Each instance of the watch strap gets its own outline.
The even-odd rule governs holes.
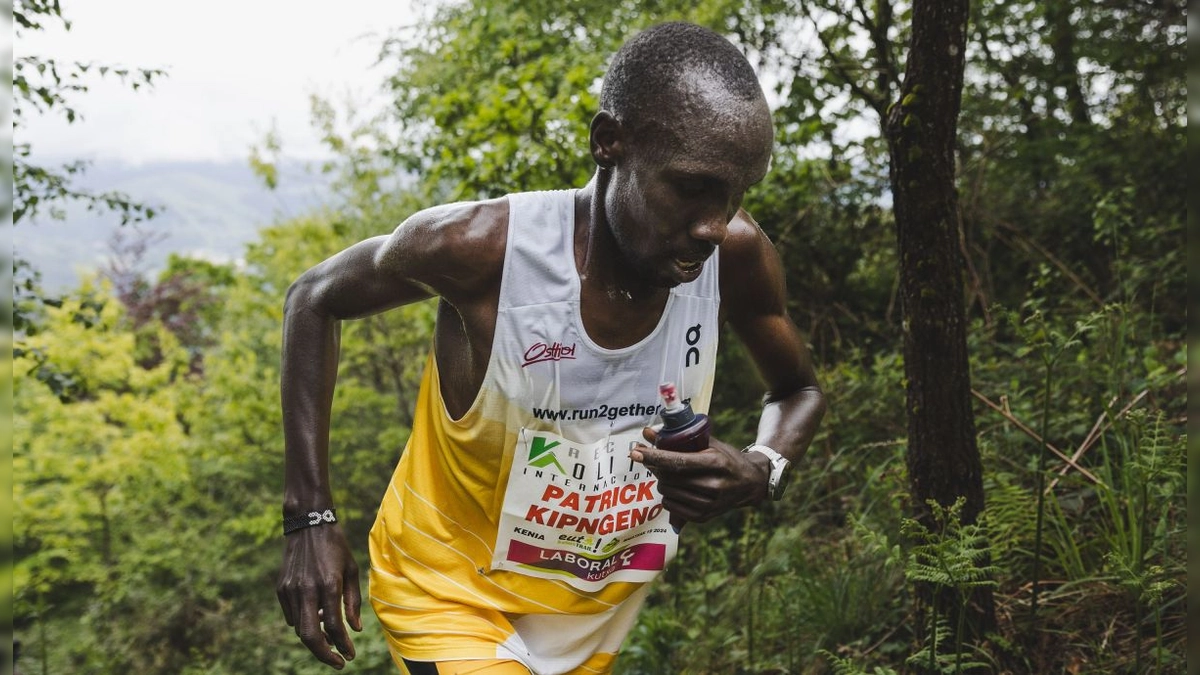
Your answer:
[[[743,452],[757,452],[767,457],[771,465],[771,469],[768,479],[768,494],[771,499],[777,501],[781,498],[786,485],[784,478],[790,462],[778,452],[768,446],[760,444],[752,444],[743,449]]]

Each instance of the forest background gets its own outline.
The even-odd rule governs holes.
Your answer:
[[[314,673],[323,671],[284,624],[272,592],[278,563],[282,448],[278,395],[282,295],[299,272],[356,240],[387,232],[419,207],[516,191],[582,185],[591,173],[585,139],[606,57],[639,27],[680,18],[714,27],[740,46],[757,68],[775,110],[778,142],[771,173],[745,200],[784,258],[793,316],[816,355],[831,410],[783,502],[688,529],[678,558],[656,589],[619,659],[621,673],[856,673],[860,672],[1183,673],[1186,667],[1186,11],[1183,2],[974,2],[970,8],[956,175],[972,392],[986,507],[981,517],[962,523],[950,504],[931,529],[917,522],[906,467],[905,387],[897,252],[883,123],[900,90],[911,26],[910,4],[856,0],[649,2],[467,0],[438,6],[430,22],[394,31],[379,46],[390,107],[368,120],[325,100],[314,100],[313,123],[336,158],[320,168],[331,178],[329,206],[263,226],[236,266],[175,255],[154,277],[142,271],[154,207],[127,196],[71,189],[76,167],[40,168],[20,142],[20,117],[70,111],[74,64],[15,62],[14,224],[27,228],[30,213],[80,200],[132,224],[104,270],[67,293],[46,293],[31,268],[16,260],[14,286],[12,623],[24,673]],[[338,512],[362,560],[375,507],[408,435],[419,372],[432,330],[433,306],[420,304],[345,325],[331,445]],[[733,336],[723,342],[713,413],[722,438],[751,439],[761,390]],[[992,621],[975,632],[938,616],[930,592],[968,601],[979,587],[993,591]],[[391,672],[380,629],[369,617],[348,672]],[[18,3],[19,31],[61,18],[57,2]],[[252,165],[265,184],[278,185],[278,146],[268,136],[254,154]],[[126,81],[149,84],[160,72],[131,70]]]

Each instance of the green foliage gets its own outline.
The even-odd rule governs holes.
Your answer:
[[[1182,331],[1184,289],[1179,257],[1184,245],[1184,165],[1186,85],[1184,80],[1185,2],[1176,1],[1125,7],[1028,2],[984,2],[973,4],[967,78],[960,123],[964,233],[974,263],[970,268],[981,309],[991,302],[1017,307],[1042,264],[1050,267],[1055,300],[1099,307],[1106,302],[1136,302],[1140,311],[1155,311],[1173,333]]]
[[[77,387],[77,398],[64,402],[30,375],[37,366],[21,356],[14,360],[16,418],[14,441],[16,576],[18,615],[44,614],[50,605],[81,614],[104,632],[116,627],[111,621],[136,603],[128,603],[139,587],[127,572],[175,575],[184,567],[183,553],[197,548],[179,549],[145,524],[162,522],[165,514],[177,525],[186,515],[172,508],[186,491],[190,474],[184,451],[186,438],[176,414],[178,390],[172,386],[186,371],[186,357],[168,333],[161,334],[165,358],[151,370],[133,364],[133,334],[120,329],[120,305],[108,302],[92,327],[73,320],[81,305],[74,300],[49,313],[47,329],[29,340],[32,348],[53,351],[57,366],[70,374]],[[90,588],[93,602],[83,605],[81,597],[61,591],[82,586]],[[118,652],[102,658],[112,665],[132,655]]]
[[[16,626],[30,654],[53,671],[146,672],[320,672],[321,665],[306,658],[280,616],[271,588],[278,563],[279,483],[282,472],[282,438],[278,400],[279,334],[285,288],[300,271],[362,236],[367,224],[332,214],[316,215],[268,229],[247,252],[244,270],[175,258],[154,284],[137,278],[133,292],[118,298],[116,288],[85,286],[57,307],[46,306],[14,362],[17,396],[14,471],[16,475]],[[344,367],[334,413],[346,423],[334,429],[336,494],[362,560],[366,560],[365,539],[379,496],[409,432],[396,398],[414,391],[432,324],[432,307],[424,303],[372,324],[358,321],[343,332]],[[391,662],[378,627],[371,635],[359,637],[358,669],[380,669]],[[145,360],[138,345],[151,337],[158,357]],[[177,318],[186,313],[201,330],[180,332]],[[166,293],[163,288],[203,290],[195,296]],[[65,384],[58,393],[44,385],[53,377]],[[185,346],[183,336],[203,336]]]
[[[1128,592],[1134,607],[1135,620],[1140,627],[1147,608],[1153,617],[1155,638],[1155,670],[1161,672],[1164,660],[1178,658],[1166,652],[1163,642],[1163,614],[1179,601],[1186,586],[1186,570],[1182,561],[1183,537],[1186,527],[1179,503],[1185,495],[1186,438],[1172,436],[1162,411],[1151,413],[1140,410],[1130,413],[1124,434],[1117,437],[1115,450],[1101,476],[1108,479],[1098,493],[1098,501],[1103,513],[1099,525],[1108,549],[1104,556],[1104,566]],[[1135,644],[1135,670],[1141,670],[1143,651],[1142,641]]]
[[[971,660],[972,656],[964,655],[962,645],[957,644],[952,652],[939,651],[939,645],[947,644],[957,635],[945,620],[939,620],[929,631],[931,636],[920,650],[908,657],[905,663],[921,672],[929,673],[956,674],[964,672],[978,672],[982,669],[994,670],[993,663],[989,661]]]
[[[857,666],[851,659],[838,657],[832,653],[826,650],[821,650],[821,654],[828,659],[835,675],[898,675],[897,671],[891,668],[876,666],[872,671],[867,671]]]
[[[1035,307],[1028,318],[1017,327],[1017,333],[1025,345],[1017,350],[1018,357],[1031,353],[1039,355],[1044,369],[1043,402],[1039,437],[1044,440],[1039,446],[1036,475],[1036,516],[1034,532],[1034,560],[1032,577],[1033,591],[1030,612],[1031,619],[1036,626],[1041,580],[1040,571],[1045,509],[1045,497],[1044,482],[1048,450],[1046,442],[1055,363],[1068,351],[1081,344],[1081,337],[1091,330],[1101,315],[1094,314],[1084,321],[1076,321],[1072,332],[1058,331],[1053,328],[1039,307]],[[1040,304],[1035,301],[1027,304],[1035,305]]]
[[[901,586],[900,572],[881,554],[842,542],[822,543],[820,539],[813,540],[804,527],[776,530],[769,543],[762,562],[751,571],[750,581],[759,586],[757,603],[777,604],[777,612],[765,612],[757,627],[765,635],[776,636],[778,642],[761,638],[760,652],[753,662],[762,666],[775,663],[793,671],[802,665],[812,665],[815,650],[828,646],[865,648],[879,638],[880,628],[898,619],[898,604],[894,601]]]
[[[472,199],[523,190],[554,189],[583,185],[594,169],[588,150],[588,124],[598,108],[599,79],[612,52],[638,29],[669,19],[685,19],[748,36],[774,36],[775,19],[767,14],[776,4],[718,0],[700,3],[668,2],[575,2],[568,5],[543,1],[515,3],[508,0],[482,0],[439,5],[431,25],[400,30],[384,44],[381,60],[395,70],[385,86],[396,102],[392,120],[402,131],[381,153],[394,160],[399,169],[418,173],[423,193],[441,200]]]
[[[86,169],[87,162],[80,160],[49,168],[34,162],[31,144],[22,141],[21,134],[28,115],[61,114],[70,124],[81,120],[71,100],[88,90],[88,81],[93,77],[116,77],[136,90],[165,74],[162,70],[129,68],[81,62],[66,63],[30,54],[24,54],[13,58],[11,69],[6,70],[12,81],[12,120],[13,126],[11,171],[12,199],[1,202],[0,210],[11,216],[13,225],[34,219],[41,211],[56,219],[64,218],[64,205],[69,202],[82,202],[88,211],[109,211],[119,216],[122,225],[149,219],[155,216],[155,208],[133,200],[125,194],[113,191],[100,193],[75,187],[74,179]],[[14,253],[11,259],[12,267],[11,325],[14,336],[14,356],[30,355],[35,358],[37,377],[56,395],[65,400],[74,395],[72,379],[52,362],[52,355],[46,349],[26,346],[24,336],[36,330],[36,323],[43,310],[62,306],[62,299],[47,296],[42,292],[38,271]],[[44,30],[49,23],[60,23],[69,30],[58,0],[19,0],[11,4],[15,38],[34,31]],[[6,267],[10,258],[4,255]]]
[[[1047,654],[1048,662],[1026,664],[1036,670],[1054,669],[1077,659],[1105,665],[1103,669],[1137,667],[1143,650],[1139,636],[1149,616],[1157,655],[1163,655],[1161,667],[1169,670],[1178,664],[1178,653],[1164,647],[1181,619],[1185,510],[1184,467],[1186,438],[1178,421],[1187,399],[1181,376],[1184,357],[1181,344],[1145,340],[1153,320],[1122,306],[1111,306],[1080,318],[1049,314],[1023,324],[1014,352],[1041,356],[1041,374],[1015,361],[993,360],[995,349],[982,340],[977,348],[977,387],[1008,393],[1005,402],[1013,421],[1046,415],[1043,436],[1078,459],[1087,476],[1051,458],[1044,471],[1037,468],[1042,447],[1008,420],[995,427],[981,426],[989,497],[988,512],[998,561],[1011,577],[1004,585],[1040,578],[1045,609],[1038,614],[1041,630],[1068,634],[1071,647]],[[1113,629],[1090,612],[1075,611],[1082,604],[1107,608],[1103,614],[1121,616],[1133,632],[1105,640],[1085,637]],[[1040,546],[1028,515],[1036,510],[1041,495],[1047,508],[1045,540]],[[1045,572],[1035,576],[1033,568],[1039,560]],[[1153,585],[1155,592],[1143,598],[1142,593]]]
[[[118,66],[81,62],[65,63],[52,59],[27,54],[15,57],[12,66],[14,138],[18,136],[28,114],[61,114],[70,124],[82,119],[70,99],[88,91],[88,80],[93,76],[117,78],[135,90],[153,85],[154,79],[165,75],[165,71],[154,69],[134,69]],[[12,216],[14,224],[37,215],[40,210],[49,210],[51,217],[63,218],[62,206],[66,201],[77,200],[84,202],[88,210],[104,209],[117,212],[123,224],[154,217],[154,209],[117,192],[97,193],[76,188],[72,184],[73,177],[85,170],[87,162],[77,160],[52,169],[34,164],[30,161],[32,150],[29,143],[17,141],[13,146],[13,189]],[[44,30],[48,22],[60,23],[68,30],[71,24],[64,19],[59,1],[32,0],[16,0],[12,6],[16,38],[30,31]]]
[[[14,584],[14,540],[11,516],[14,512],[13,495],[13,477],[11,472],[5,472],[0,479],[0,512],[5,517],[4,524],[0,529],[0,589],[3,599],[0,603],[0,620],[7,626],[12,626],[14,614],[13,608]],[[6,448],[13,448],[13,371],[6,368],[0,376],[0,419],[0,442]],[[11,332],[7,332],[0,339],[0,348],[11,348],[12,343]],[[11,460],[10,450],[5,458]]]
[[[1113,449],[1098,472],[1104,482],[1096,492],[1105,517],[1105,538],[1111,550],[1108,559],[1118,568],[1139,577],[1147,562],[1169,553],[1167,549],[1168,538],[1179,533],[1184,525],[1172,507],[1171,500],[1185,493],[1186,437],[1174,437],[1161,410],[1151,413],[1144,410],[1130,412],[1124,421],[1122,433],[1113,439]]]
[[[992,563],[986,515],[980,516],[974,523],[963,523],[961,512],[966,499],[962,498],[945,508],[931,499],[929,503],[930,525],[911,518],[901,520],[901,543],[893,543],[886,533],[874,531],[860,522],[856,527],[856,533],[868,548],[883,555],[888,564],[903,568],[905,580],[933,598],[926,616],[926,623],[921,648],[907,658],[906,663],[921,672],[958,673],[988,667],[989,663],[972,660],[974,654],[985,655],[980,646],[969,643],[965,630],[966,607],[975,589],[996,586],[1000,568]],[[941,597],[950,594],[957,606],[957,625],[951,626],[943,614]]]
[[[903,613],[903,572],[880,551],[862,544],[843,523],[846,510],[864,509],[881,523],[890,523],[895,510],[881,495],[894,493],[903,476],[893,468],[898,456],[893,445],[869,451],[890,450],[881,470],[872,469],[862,483],[846,478],[866,449],[854,448],[826,460],[814,458],[801,470],[778,509],[760,513],[733,514],[716,522],[687,526],[678,559],[655,589],[618,661],[618,673],[706,672],[809,672],[820,665],[820,647],[894,655],[908,634],[895,635]],[[795,513],[810,514],[800,524],[787,520]]]
[[[937,529],[932,531],[915,519],[905,519],[902,524],[902,532],[911,542],[905,565],[905,576],[910,582],[925,583],[954,589],[961,596],[965,596],[970,589],[995,585],[994,575],[999,569],[989,563],[990,554],[986,525],[980,522],[965,524],[961,522],[961,500],[950,507],[930,504],[931,516]]]

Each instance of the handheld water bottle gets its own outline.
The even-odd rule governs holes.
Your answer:
[[[706,414],[695,413],[689,404],[680,400],[674,383],[667,382],[660,384],[659,390],[663,405],[660,415],[664,423],[658,431],[655,447],[679,452],[696,452],[709,448],[711,425],[711,420]],[[676,534],[680,532],[686,521],[671,513],[669,521]]]
[[[680,400],[675,383],[666,382],[659,385],[659,392],[664,407],[660,415],[663,421],[662,428],[658,432],[657,448],[687,452],[695,452],[709,448],[711,421],[707,415],[695,413],[689,404]]]

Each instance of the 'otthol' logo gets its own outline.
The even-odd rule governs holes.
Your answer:
[[[525,351],[522,367],[536,363],[548,361],[571,360],[576,358],[575,354],[577,346],[574,342],[569,347],[557,341],[548,345],[543,342],[536,342]]]
[[[554,447],[559,445],[561,441],[555,441],[547,443],[547,438],[540,436],[535,436],[530,445],[528,465],[537,468],[546,468],[550,466],[556,467],[559,473],[566,474],[565,469],[552,451]]]

